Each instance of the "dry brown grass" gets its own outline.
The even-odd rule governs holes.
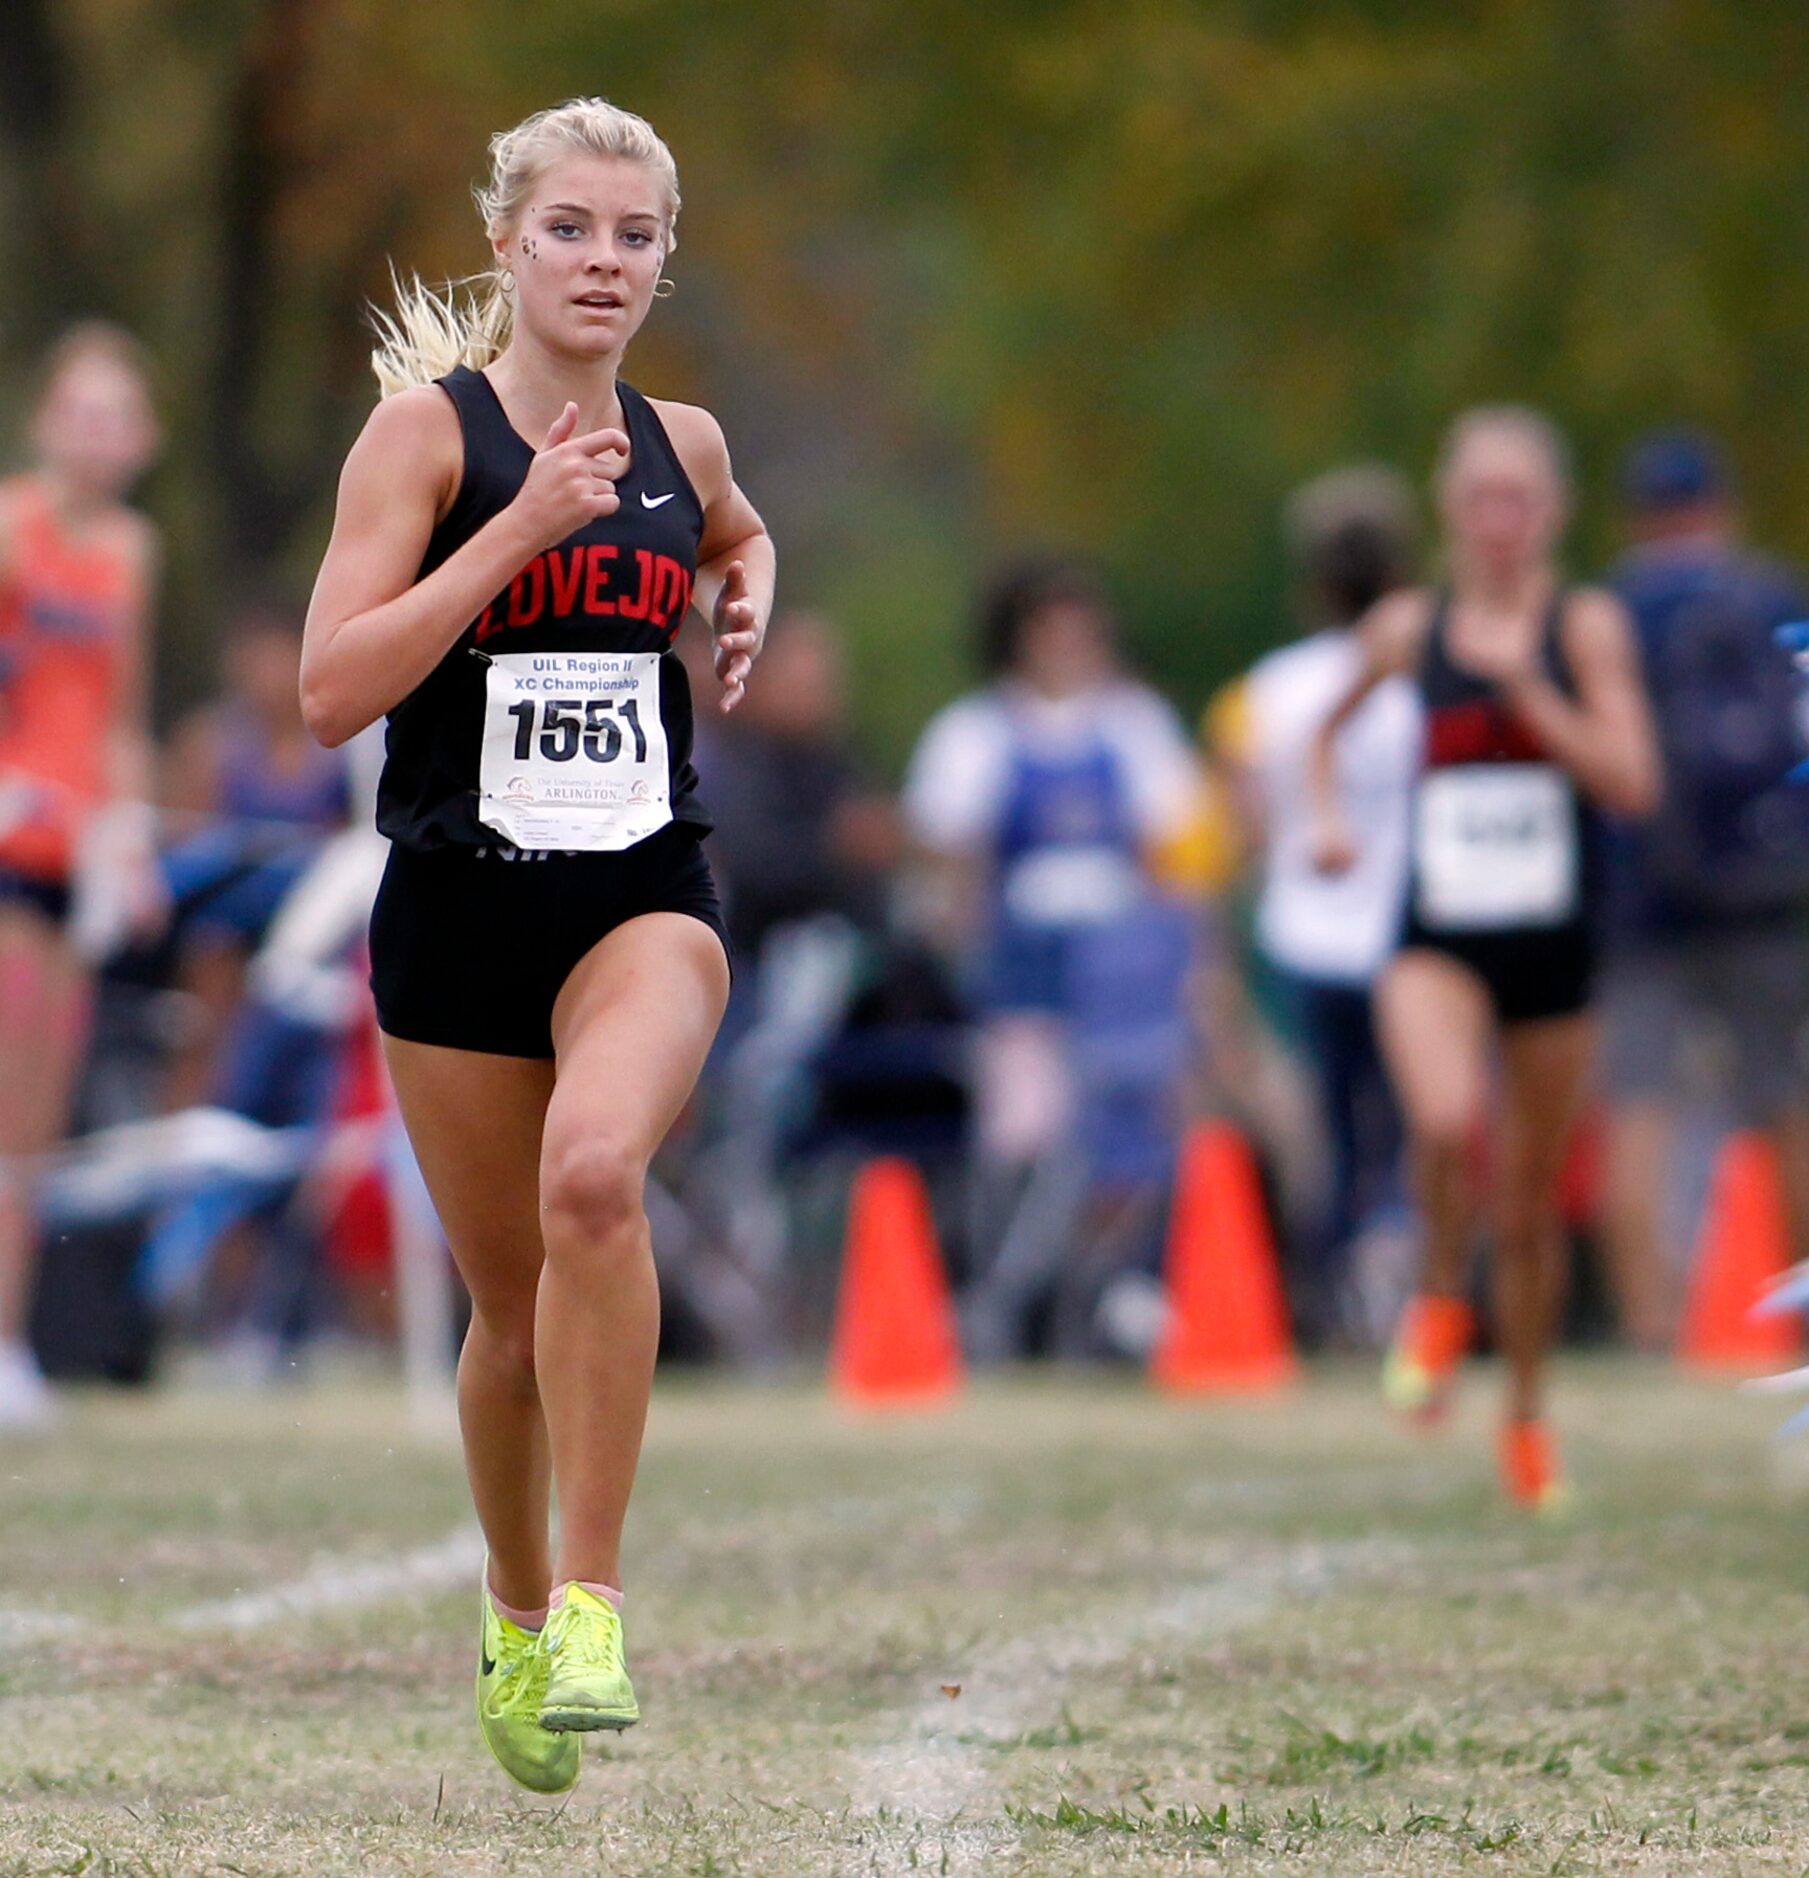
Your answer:
[[[486,1760],[468,1715],[473,1587],[463,1582],[236,1632],[180,1628],[183,1609],[297,1579],[322,1561],[376,1561],[438,1542],[468,1518],[455,1454],[401,1434],[398,1401],[365,1387],[244,1401],[194,1395],[86,1399],[53,1442],[0,1451],[0,1878],[11,1874],[880,1873],[1765,1873],[1809,1871],[1809,1705],[1803,1691],[1803,1459],[1766,1442],[1774,1410],[1645,1365],[1583,1364],[1567,1372],[1561,1404],[1585,1504],[1568,1530],[1533,1529],[1502,1514],[1490,1491],[1485,1376],[1455,1430],[1427,1447],[1383,1424],[1365,1374],[1334,1372],[1284,1402],[1179,1410],[1116,1380],[1047,1376],[983,1387],[952,1414],[850,1421],[806,1389],[684,1383],[661,1390],[633,1532],[630,1644],[647,1719],[613,1748],[590,1747],[584,1780],[562,1807],[519,1797]],[[29,1620],[62,1614],[80,1627],[53,1637]]]

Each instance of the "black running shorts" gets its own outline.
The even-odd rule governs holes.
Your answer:
[[[1501,932],[1457,932],[1427,929],[1410,917],[1400,942],[1400,950],[1427,950],[1452,959],[1480,977],[1492,1003],[1497,1022],[1504,1026],[1576,1015],[1588,1008],[1593,993],[1594,949],[1589,933],[1576,921],[1549,929],[1518,929]]]
[[[392,846],[370,925],[371,983],[381,1030],[403,1040],[494,1054],[550,1059],[554,1053],[550,1019],[555,998],[576,964],[604,935],[637,916],[657,912],[683,913],[704,922],[730,951],[716,888],[695,827],[676,822],[621,853],[529,854],[506,848],[417,850]]]
[[[49,880],[0,866],[0,905],[15,905],[30,908],[52,924],[60,927],[66,925],[71,911],[72,891],[67,882]]]

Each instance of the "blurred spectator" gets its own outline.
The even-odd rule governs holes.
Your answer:
[[[92,322],[72,329],[52,352],[29,423],[33,468],[0,484],[0,1163],[0,1430],[48,1420],[52,1399],[24,1339],[38,1237],[25,1170],[64,1133],[84,1045],[90,992],[87,960],[123,927],[143,927],[161,915],[150,854],[144,676],[158,547],[153,529],[124,500],[160,443],[144,356],[134,340],[115,327]]]
[[[813,612],[781,612],[773,619],[760,663],[760,684],[750,687],[740,711],[716,726],[704,745],[702,778],[715,827],[710,853],[721,874],[726,915],[737,955],[738,975],[755,969],[766,938],[783,925],[832,914],[866,927],[879,919],[882,878],[899,856],[896,816],[889,802],[866,784],[851,754],[841,649],[832,624]]]
[[[345,825],[350,807],[344,754],[323,749],[305,732],[298,703],[301,622],[274,608],[258,607],[243,614],[229,630],[223,660],[224,696],[179,723],[166,752],[163,801],[186,833],[165,852],[165,872],[175,904],[179,980],[194,1018],[169,1070],[162,1101],[172,1111],[213,1098],[219,1044],[243,996],[245,970],[286,896],[330,834]]]
[[[1665,798],[1651,822],[1611,829],[1602,1070],[1609,1105],[1604,1228],[1627,1331],[1643,1347],[1662,1347],[1673,1330],[1681,1259],[1667,1242],[1675,1132],[1692,1044],[1712,1039],[1723,1053],[1722,1095],[1737,1123],[1769,1129],[1779,1151],[1795,1258],[1809,1254],[1809,951],[1803,932],[1809,905],[1809,792],[1784,780],[1806,749],[1798,689],[1775,629],[1805,613],[1797,576],[1742,545],[1736,497],[1715,448],[1703,438],[1683,432],[1654,435],[1634,448],[1624,468],[1623,497],[1631,547],[1612,577],[1638,628],[1665,770]]]
[[[1258,661],[1238,690],[1216,708],[1212,728],[1219,755],[1228,762],[1250,852],[1259,858],[1261,885],[1255,914],[1256,942],[1311,1070],[1330,1163],[1324,1208],[1296,1289],[1308,1330],[1322,1336],[1348,1330],[1363,1336],[1393,1320],[1385,1299],[1371,1313],[1357,1297],[1342,1295],[1350,1247],[1361,1229],[1400,1210],[1401,1127],[1374,1037],[1369,989],[1395,942],[1405,888],[1409,797],[1419,758],[1420,711],[1412,681],[1395,677],[1377,688],[1342,731],[1337,748],[1340,787],[1356,826],[1358,862],[1341,876],[1315,869],[1306,769],[1311,739],[1358,672],[1360,654],[1351,628],[1375,602],[1410,578],[1416,537],[1413,496],[1404,478],[1382,466],[1360,465],[1327,473],[1297,491],[1286,508],[1286,534],[1304,637]]]
[[[895,807],[865,781],[851,753],[841,646],[833,624],[818,614],[793,609],[774,616],[755,682],[735,714],[700,713],[695,751],[702,792],[716,826],[709,842],[735,953],[734,983],[693,1117],[698,1126],[669,1139],[655,1174],[675,1187],[673,1203],[662,1203],[654,1231],[670,1302],[682,1295],[720,1349],[757,1362],[781,1356],[795,1272],[793,1221],[782,1181],[787,1149],[805,1132],[823,1091],[814,1060],[847,1016],[883,925],[886,885],[900,848]],[[686,652],[698,696],[715,696],[709,637],[699,633]]]
[[[976,1303],[975,1343],[1000,1354],[1022,1338],[1023,1315],[1062,1257],[1064,1232],[1084,1203],[1088,1156],[1111,1152],[1112,1132],[1138,1105],[1099,1110],[1111,1091],[1103,1074],[1078,1079],[1075,1049],[1083,1040],[1099,1062],[1110,1050],[1101,1028],[1165,1024],[1170,1037],[1181,1029],[1185,958],[1144,915],[1158,904],[1164,859],[1186,845],[1200,810],[1199,772],[1179,719],[1167,703],[1121,668],[1114,621],[1101,587],[1085,568],[1047,561],[1012,569],[989,592],[980,623],[987,687],[944,708],[927,727],[912,757],[903,798],[908,830],[932,868],[930,913],[947,946],[960,957],[981,1028],[975,1061],[977,1244],[994,1252]],[[1137,1012],[1103,1008],[1131,977],[1140,982]],[[1126,974],[1116,987],[1103,959],[1108,943],[1118,943]],[[1147,1076],[1163,1075],[1162,1051],[1146,1050]],[[1091,1101],[1100,1127],[1085,1128],[1081,1110]]]

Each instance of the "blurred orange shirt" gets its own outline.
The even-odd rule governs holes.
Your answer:
[[[47,492],[33,476],[18,476],[0,483],[0,517],[4,518],[4,558],[0,562],[0,866],[53,881],[67,878],[83,823],[110,794],[109,747],[124,706],[132,636],[143,601],[142,576],[134,556],[117,541],[81,540],[63,530]]]

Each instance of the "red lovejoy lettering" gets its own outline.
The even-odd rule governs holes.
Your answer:
[[[587,550],[587,575],[585,588],[584,609],[586,613],[602,616],[614,615],[618,610],[616,602],[604,596],[612,583],[611,563],[617,558],[618,550],[616,544],[591,544]]]
[[[585,551],[582,547],[560,552],[550,553],[548,557],[553,611],[561,617],[568,616],[576,609],[578,593],[584,577]]]
[[[541,616],[545,606],[546,568],[544,556],[538,556],[518,572],[511,584],[509,594],[510,601],[507,623],[512,628],[531,624]]]
[[[649,617],[652,595],[654,568],[654,557],[649,550],[636,549],[638,588],[632,601],[624,594],[619,603],[619,614],[625,618],[641,620]]]

